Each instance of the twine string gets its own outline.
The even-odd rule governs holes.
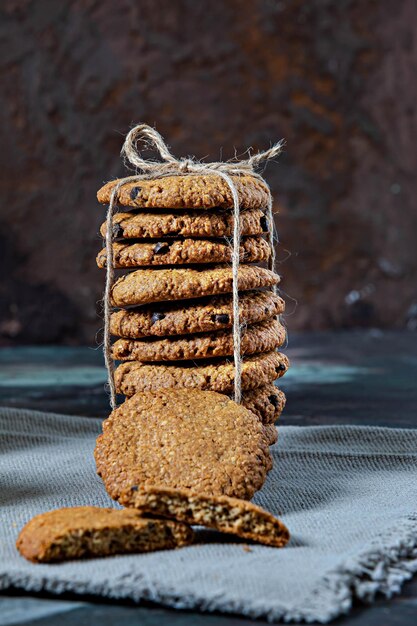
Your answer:
[[[250,175],[265,182],[261,175],[255,170],[262,164],[277,157],[283,149],[284,141],[279,141],[267,150],[251,156],[245,160],[235,161],[202,163],[192,158],[177,158],[171,153],[162,137],[156,130],[145,124],[140,124],[131,129],[126,138],[121,151],[122,157],[141,172],[140,173],[120,179],[112,190],[106,218],[106,280],[104,296],[104,336],[103,351],[108,377],[111,409],[116,408],[116,391],[114,377],[114,364],[111,352],[110,319],[112,310],[111,295],[114,278],[113,239],[113,218],[116,211],[119,192],[122,186],[130,182],[138,182],[142,180],[185,175],[215,175],[221,177],[229,187],[233,200],[233,216],[232,279],[233,338],[234,354],[234,400],[239,403],[241,399],[241,377],[242,373],[241,336],[238,281],[240,257],[241,231],[239,197],[232,176]],[[272,207],[272,197],[269,191],[267,211],[268,231],[268,239],[271,250],[268,267],[273,270],[275,266],[274,233],[274,225]],[[155,161],[143,158],[138,148],[139,140],[159,153],[162,161]]]

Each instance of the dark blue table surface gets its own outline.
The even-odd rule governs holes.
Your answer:
[[[369,331],[342,333],[317,333],[292,336],[287,351],[293,366],[280,384],[287,394],[288,402],[280,423],[298,425],[331,424],[359,424],[417,428],[417,333]],[[49,347],[0,348],[0,405],[29,408],[69,414],[105,417],[109,412],[107,395],[104,390],[105,376],[101,351],[95,348]],[[220,626],[243,625],[251,621],[237,617],[176,611],[148,605],[116,604],[93,598],[55,597],[43,595],[31,596],[18,590],[7,590],[0,598],[0,626],[25,624],[106,626],[110,624],[139,625],[216,625]],[[417,578],[404,586],[402,595],[389,600],[380,599],[369,607],[357,603],[349,616],[336,620],[350,626],[394,625],[415,626],[417,622]]]

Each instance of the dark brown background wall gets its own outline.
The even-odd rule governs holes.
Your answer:
[[[123,172],[118,154],[125,134],[133,122],[144,121],[157,126],[176,154],[218,159],[220,146],[225,158],[250,146],[262,149],[281,136],[287,139],[286,155],[265,171],[279,206],[280,259],[290,256],[281,267],[284,289],[299,305],[288,321],[289,329],[334,328],[359,325],[378,327],[417,326],[416,182],[417,8],[415,1],[283,0],[78,0],[5,0],[1,5],[1,216],[0,342],[5,343],[40,342],[93,342],[99,323],[96,312],[104,278],[93,262],[100,242],[97,232],[105,212],[95,202],[95,192],[102,182]]]

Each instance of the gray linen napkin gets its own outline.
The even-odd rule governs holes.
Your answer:
[[[101,595],[112,598],[148,599],[171,607],[230,612],[277,621],[327,621],[349,610],[354,597],[370,601],[378,591],[388,596],[400,590],[401,584],[417,570],[417,431],[410,430],[347,426],[311,427],[281,427],[279,441],[273,448],[274,466],[263,489],[254,497],[257,503],[281,517],[293,534],[288,548],[282,550],[256,545],[247,545],[213,531],[201,531],[198,540],[207,542],[178,550],[49,565],[33,565],[21,558],[13,545],[20,528],[34,515],[53,508],[79,505],[118,506],[109,499],[96,473],[92,454],[101,420],[3,408],[0,412],[0,488],[1,510],[0,545],[0,589],[15,586],[29,591],[70,592]]]

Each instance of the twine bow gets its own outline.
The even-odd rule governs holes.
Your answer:
[[[213,175],[221,177],[229,187],[233,200],[234,221],[233,225],[232,266],[232,278],[234,361],[235,372],[234,379],[234,397],[236,402],[241,402],[241,382],[242,370],[241,347],[241,329],[239,317],[238,271],[240,260],[240,246],[241,232],[239,198],[232,176],[249,175],[263,181],[262,177],[256,170],[264,163],[278,156],[285,142],[279,141],[267,150],[253,155],[245,160],[203,163],[191,158],[177,158],[172,155],[162,137],[156,130],[145,124],[140,124],[131,129],[124,142],[121,153],[125,160],[138,169],[140,173],[120,179],[112,191],[106,218],[106,281],[104,297],[104,356],[108,374],[111,406],[113,410],[116,405],[116,391],[114,379],[114,365],[111,353],[110,322],[111,310],[111,291],[114,280],[113,249],[113,217],[116,210],[119,191],[126,183],[169,176]],[[275,262],[274,239],[274,224],[272,210],[272,198],[269,191],[267,211],[268,235],[271,252],[269,268],[274,270]],[[162,161],[146,160],[142,158],[137,146],[139,140],[159,153]]]

